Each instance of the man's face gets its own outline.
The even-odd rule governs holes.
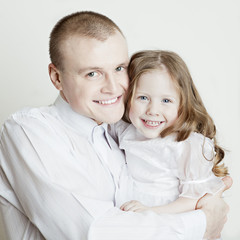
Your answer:
[[[67,39],[62,46],[62,50],[64,58],[63,67],[64,65],[64,70],[59,72],[59,89],[63,98],[67,101],[75,112],[88,117],[94,120],[99,124],[103,122],[110,123],[114,123],[121,119],[124,112],[124,96],[128,86],[127,66],[129,61],[126,41],[122,35],[118,32],[104,41],[99,41],[95,39],[77,36],[73,36]]]

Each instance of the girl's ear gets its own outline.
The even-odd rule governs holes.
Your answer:
[[[61,83],[59,70],[57,69],[53,63],[51,63],[50,65],[49,63],[48,69],[50,78],[53,84],[56,88],[57,89],[60,91],[62,90],[62,85]]]

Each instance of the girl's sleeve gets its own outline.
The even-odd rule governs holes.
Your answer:
[[[203,136],[203,135],[196,133],[192,133],[188,139],[178,144],[180,149],[178,159],[178,165],[180,185],[179,188],[181,197],[198,198],[202,196],[207,193],[215,194],[225,186],[221,178],[215,176],[212,171],[213,165],[213,158],[215,154],[214,149],[214,144],[212,140]]]

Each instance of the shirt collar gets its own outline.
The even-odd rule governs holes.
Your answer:
[[[59,95],[56,100],[54,104],[57,110],[59,116],[64,122],[66,124],[75,131],[79,132],[93,142],[94,142],[93,135],[94,135],[97,128],[103,128],[105,132],[105,136],[108,143],[111,148],[112,148],[107,129],[108,124],[104,123],[100,125],[99,125],[93,120],[74,111],[68,103]]]
[[[95,127],[99,125],[93,120],[74,111],[68,103],[59,95],[56,100],[54,104],[54,105],[56,108],[59,116],[64,122],[66,124],[75,131],[79,132],[84,135],[90,138],[92,137],[92,133]]]

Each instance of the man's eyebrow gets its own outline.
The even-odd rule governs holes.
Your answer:
[[[88,72],[91,72],[95,70],[100,70],[104,69],[102,67],[92,66],[87,66],[89,67],[81,68],[78,70],[78,73],[86,72],[90,71]],[[116,65],[116,69],[118,66],[127,66],[129,65],[129,61],[126,61],[122,63]]]
[[[103,68],[94,66],[91,67],[90,65],[89,67],[81,68],[78,70],[78,73],[87,72],[89,71],[90,72],[97,70],[101,70]]]
[[[129,60],[128,60],[124,62],[120,64],[119,63],[120,67],[122,65],[128,66],[129,64]]]

